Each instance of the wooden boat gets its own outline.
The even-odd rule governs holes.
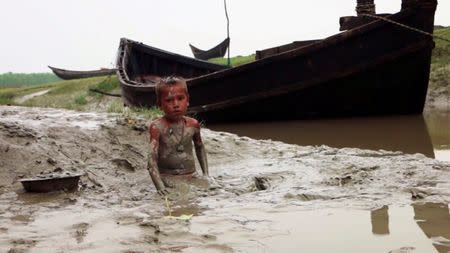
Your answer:
[[[156,102],[155,92],[154,94],[155,83],[159,77],[173,75],[182,76],[186,78],[191,78],[228,68],[227,66],[219,65],[169,52],[128,39],[122,38],[120,42],[116,63],[117,65],[117,73],[121,86],[122,97],[125,105],[142,107],[143,106],[154,106]]]
[[[203,60],[207,60],[213,58],[222,57],[225,55],[227,48],[228,50],[230,40],[231,39],[227,38],[225,40],[220,43],[216,46],[208,50],[201,50],[190,44],[189,45],[193,54],[195,58]]]
[[[397,114],[418,114],[422,112],[428,87],[431,54],[434,44],[432,37],[381,19],[374,15],[370,17],[363,14],[350,20],[355,25],[347,24],[349,30],[310,44],[266,57],[247,64],[201,76],[188,80],[190,99],[190,113],[207,122],[224,121],[245,121],[297,119],[315,117],[360,116]],[[434,16],[437,0],[403,0],[401,11],[391,15],[383,15],[387,19],[429,33],[433,32]]]
[[[48,66],[53,72],[54,74],[60,78],[65,80],[76,79],[94,77],[99,76],[103,76],[112,75],[116,73],[116,69],[105,69],[86,71],[81,71],[67,70]]]
[[[311,44],[267,57],[248,64],[193,79],[188,82],[190,94],[190,111],[205,122],[222,121],[243,121],[297,119],[315,117],[361,116],[395,114],[418,114],[422,112],[426,96],[429,78],[431,55],[434,43],[431,37],[383,20],[372,18],[367,23]],[[403,0],[401,11],[385,18],[429,33],[433,33],[434,14],[437,4],[435,0],[412,1]]]
[[[255,54],[255,59],[258,60],[268,57],[272,55],[278,54],[295,49],[305,46],[307,46],[319,41],[321,40],[308,40],[306,41],[295,41],[289,44],[287,44],[270,48],[262,50],[257,50]]]

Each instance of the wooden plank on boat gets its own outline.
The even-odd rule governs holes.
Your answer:
[[[104,69],[96,70],[82,71],[68,70],[57,68],[50,66],[48,66],[53,72],[55,75],[62,79],[67,80],[75,79],[86,78],[101,76],[113,75],[116,73],[116,69]]]

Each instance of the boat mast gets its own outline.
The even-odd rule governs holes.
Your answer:
[[[225,13],[227,21],[227,37],[229,40],[229,19],[227,11],[226,0],[224,0],[224,5]],[[228,66],[232,65],[230,63],[230,43],[229,41],[228,48],[228,57],[227,64]]]

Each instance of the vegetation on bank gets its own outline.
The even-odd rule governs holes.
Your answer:
[[[53,82],[60,81],[58,77],[52,73],[15,73],[9,72],[7,73],[0,74],[0,87],[17,87],[35,85],[45,84]]]
[[[82,111],[95,111],[121,113],[128,117],[134,114],[138,114],[150,119],[160,114],[159,110],[155,108],[148,109],[142,108],[127,108],[123,106],[122,98],[117,97],[106,96],[91,90],[97,90],[109,93],[120,94],[120,87],[119,82],[116,76],[99,77],[63,81],[42,85],[37,85],[25,87],[16,87],[0,88],[0,104],[5,105],[17,105],[35,107],[44,107],[61,108]],[[46,91],[45,94],[33,97],[24,101],[19,101],[25,96],[30,95]]]
[[[251,54],[253,55],[244,56],[240,56],[232,57],[230,59],[231,66],[235,67],[236,66],[242,65],[250,62],[255,61],[255,54]],[[224,58],[220,57],[221,58],[214,58],[209,60],[209,61],[217,64],[226,65],[228,64],[228,58]]]
[[[431,68],[430,77],[429,88],[434,89],[440,89],[448,96],[450,96],[450,42],[435,38],[435,47],[433,51],[432,61]],[[450,27],[445,27],[441,28],[435,29],[434,34],[445,38],[450,39]]]
[[[450,62],[450,42],[439,39],[435,39],[435,47],[433,51],[432,63],[440,65],[445,64],[449,64]],[[442,28],[434,30],[434,34],[440,37],[450,39],[450,27],[445,27],[447,28]]]

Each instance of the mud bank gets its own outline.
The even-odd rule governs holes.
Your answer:
[[[204,129],[202,133],[207,148],[211,174],[217,185],[212,187],[202,178],[179,184],[176,189],[172,189],[167,200],[158,196],[145,169],[147,141],[146,122],[138,119],[122,119],[118,115],[97,113],[81,113],[66,110],[0,106],[0,252],[44,252],[49,250],[57,252],[259,252],[277,252],[275,237],[283,230],[271,229],[279,216],[290,220],[306,220],[318,210],[334,213],[338,210],[368,211],[385,206],[406,206],[432,202],[447,205],[450,200],[450,164],[427,158],[420,154],[411,155],[383,150],[338,149],[325,146],[296,146],[268,140],[256,140],[227,133]],[[18,179],[52,171],[68,171],[83,174],[78,192],[57,192],[45,194],[24,193]],[[260,243],[268,238],[272,238],[270,245]],[[286,240],[290,235],[281,233]],[[284,252],[296,250],[287,248]],[[291,240],[301,240],[292,236]]]

